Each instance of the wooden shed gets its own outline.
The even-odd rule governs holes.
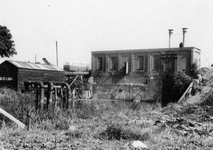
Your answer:
[[[60,82],[64,82],[65,80],[65,71],[56,66],[42,64],[38,64],[26,62],[16,61],[11,60],[7,60],[0,64],[0,87],[7,87],[16,90],[23,90],[25,89],[24,85],[24,81],[40,81],[44,82],[51,81],[55,83]]]

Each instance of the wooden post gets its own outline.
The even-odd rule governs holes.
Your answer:
[[[30,111],[27,111],[27,118],[28,120],[27,129],[29,132],[31,125],[31,120]]]

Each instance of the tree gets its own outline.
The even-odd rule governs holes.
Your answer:
[[[0,24],[0,55],[2,58],[5,57],[9,57],[17,54],[16,50],[15,49],[15,45],[13,39],[12,41],[12,36],[9,29],[8,30],[6,26],[1,26]]]

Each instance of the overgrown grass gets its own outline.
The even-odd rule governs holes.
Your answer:
[[[168,124],[168,120],[175,116],[184,115],[184,110],[179,110],[179,106],[173,106],[174,110],[170,111],[164,109],[167,113],[162,112],[160,104],[156,103],[140,103],[136,106],[134,106],[129,102],[78,101],[76,101],[73,109],[67,110],[63,110],[58,107],[52,110],[36,111],[34,108],[34,96],[29,93],[21,93],[5,89],[1,89],[1,104],[7,104],[4,108],[10,113],[27,125],[27,111],[30,111],[31,123],[30,130],[21,131],[10,121],[1,115],[0,122],[1,120],[0,148],[5,149],[107,149],[132,149],[131,144],[132,141],[139,140],[147,144],[149,148],[154,150],[179,149],[212,149],[212,135],[200,135],[196,132],[190,132],[176,128]],[[208,125],[208,132],[213,126]],[[175,124],[177,121],[173,121]]]

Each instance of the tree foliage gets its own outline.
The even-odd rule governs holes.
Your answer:
[[[0,24],[0,55],[2,58],[5,57],[9,57],[14,55],[18,53],[16,52],[15,48],[15,45],[13,39],[12,41],[12,36],[9,29],[8,30],[6,26],[1,26]]]

